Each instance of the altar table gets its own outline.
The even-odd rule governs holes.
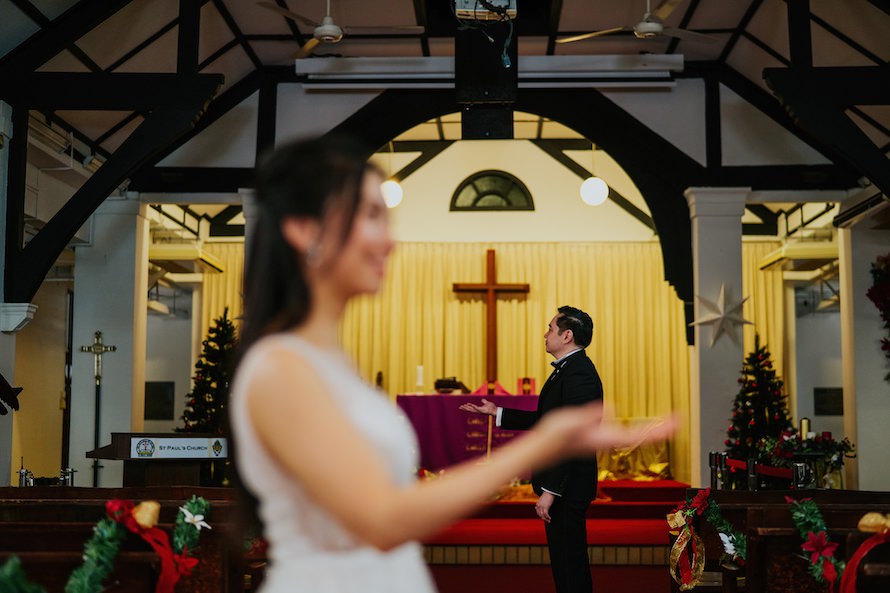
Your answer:
[[[411,421],[419,441],[421,467],[434,472],[459,462],[486,455],[488,445],[489,417],[492,421],[491,446],[494,450],[522,432],[505,430],[494,427],[494,417],[470,413],[459,410],[459,405],[469,402],[479,405],[483,397],[498,406],[527,410],[536,410],[538,403],[538,395],[487,395],[483,396],[465,395],[436,395],[397,395],[397,403]]]

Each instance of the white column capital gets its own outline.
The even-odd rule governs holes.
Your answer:
[[[242,208],[242,213],[245,219],[257,217],[258,205],[256,199],[256,193],[254,189],[250,188],[238,188],[238,194],[241,200]]]
[[[38,307],[30,303],[0,303],[0,331],[7,333],[14,333],[23,329],[34,316]]]
[[[147,205],[143,203],[138,199],[115,197],[107,197],[94,213],[97,215],[125,215],[140,216],[144,217],[146,214]]]
[[[751,188],[725,187],[690,187],[683,192],[689,206],[691,219],[706,217],[736,217],[740,219],[744,215],[745,205],[748,197],[751,193]]]

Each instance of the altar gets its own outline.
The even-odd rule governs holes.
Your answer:
[[[467,402],[480,404],[483,397],[498,406],[534,411],[538,404],[538,395],[451,395],[431,394],[427,395],[397,395],[397,403],[411,422],[417,435],[420,449],[420,463],[422,468],[434,472],[459,462],[485,456],[489,449],[494,450],[522,432],[495,428],[493,417],[470,413],[459,410],[459,406]]]

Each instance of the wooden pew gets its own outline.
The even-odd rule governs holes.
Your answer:
[[[0,488],[0,564],[12,556],[19,557],[29,579],[43,586],[50,593],[61,592],[71,572],[82,563],[83,546],[91,536],[93,526],[106,515],[105,504],[109,499],[156,500],[161,504],[159,526],[170,535],[179,507],[194,494],[206,498],[211,504],[209,522],[214,529],[202,532],[200,547],[196,554],[199,564],[191,575],[183,577],[177,590],[199,593],[226,593],[244,590],[243,551],[232,536],[234,523],[234,491],[224,488],[168,487],[124,488],[114,489],[62,487],[32,487],[28,488]],[[122,546],[107,590],[122,593],[153,593],[159,567],[158,558],[148,545],[135,535],[129,534]]]
[[[861,537],[857,529],[858,520],[867,512],[890,513],[890,493],[834,490],[749,491],[729,491],[713,490],[710,497],[720,505],[722,516],[738,530],[746,535],[748,547],[747,560],[743,570],[734,570],[719,566],[718,562],[723,548],[716,531],[705,521],[698,519],[695,526],[705,545],[707,579],[712,586],[696,590],[732,593],[737,590],[749,593],[803,593],[828,591],[826,585],[815,582],[808,572],[808,561],[804,558],[800,547],[803,542],[795,525],[785,495],[796,499],[812,498],[820,508],[831,540],[839,544],[835,557],[847,560],[866,537]],[[890,565],[885,559],[890,550],[878,552],[879,548],[874,551],[875,558],[867,564],[867,569],[875,573],[860,583],[860,591],[866,591],[870,582],[881,583],[884,588],[875,589],[883,592],[890,591],[880,573]],[[691,488],[688,496],[694,496],[697,490]]]

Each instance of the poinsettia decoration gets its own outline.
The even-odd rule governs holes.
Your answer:
[[[805,540],[801,547],[802,551],[810,553],[806,557],[810,564],[809,572],[817,581],[829,583],[830,591],[836,591],[839,580],[845,569],[845,562],[834,557],[838,544],[829,540],[825,523],[820,510],[814,501],[810,498],[796,500],[786,495],[785,499],[791,506],[792,517],[801,537]]]

